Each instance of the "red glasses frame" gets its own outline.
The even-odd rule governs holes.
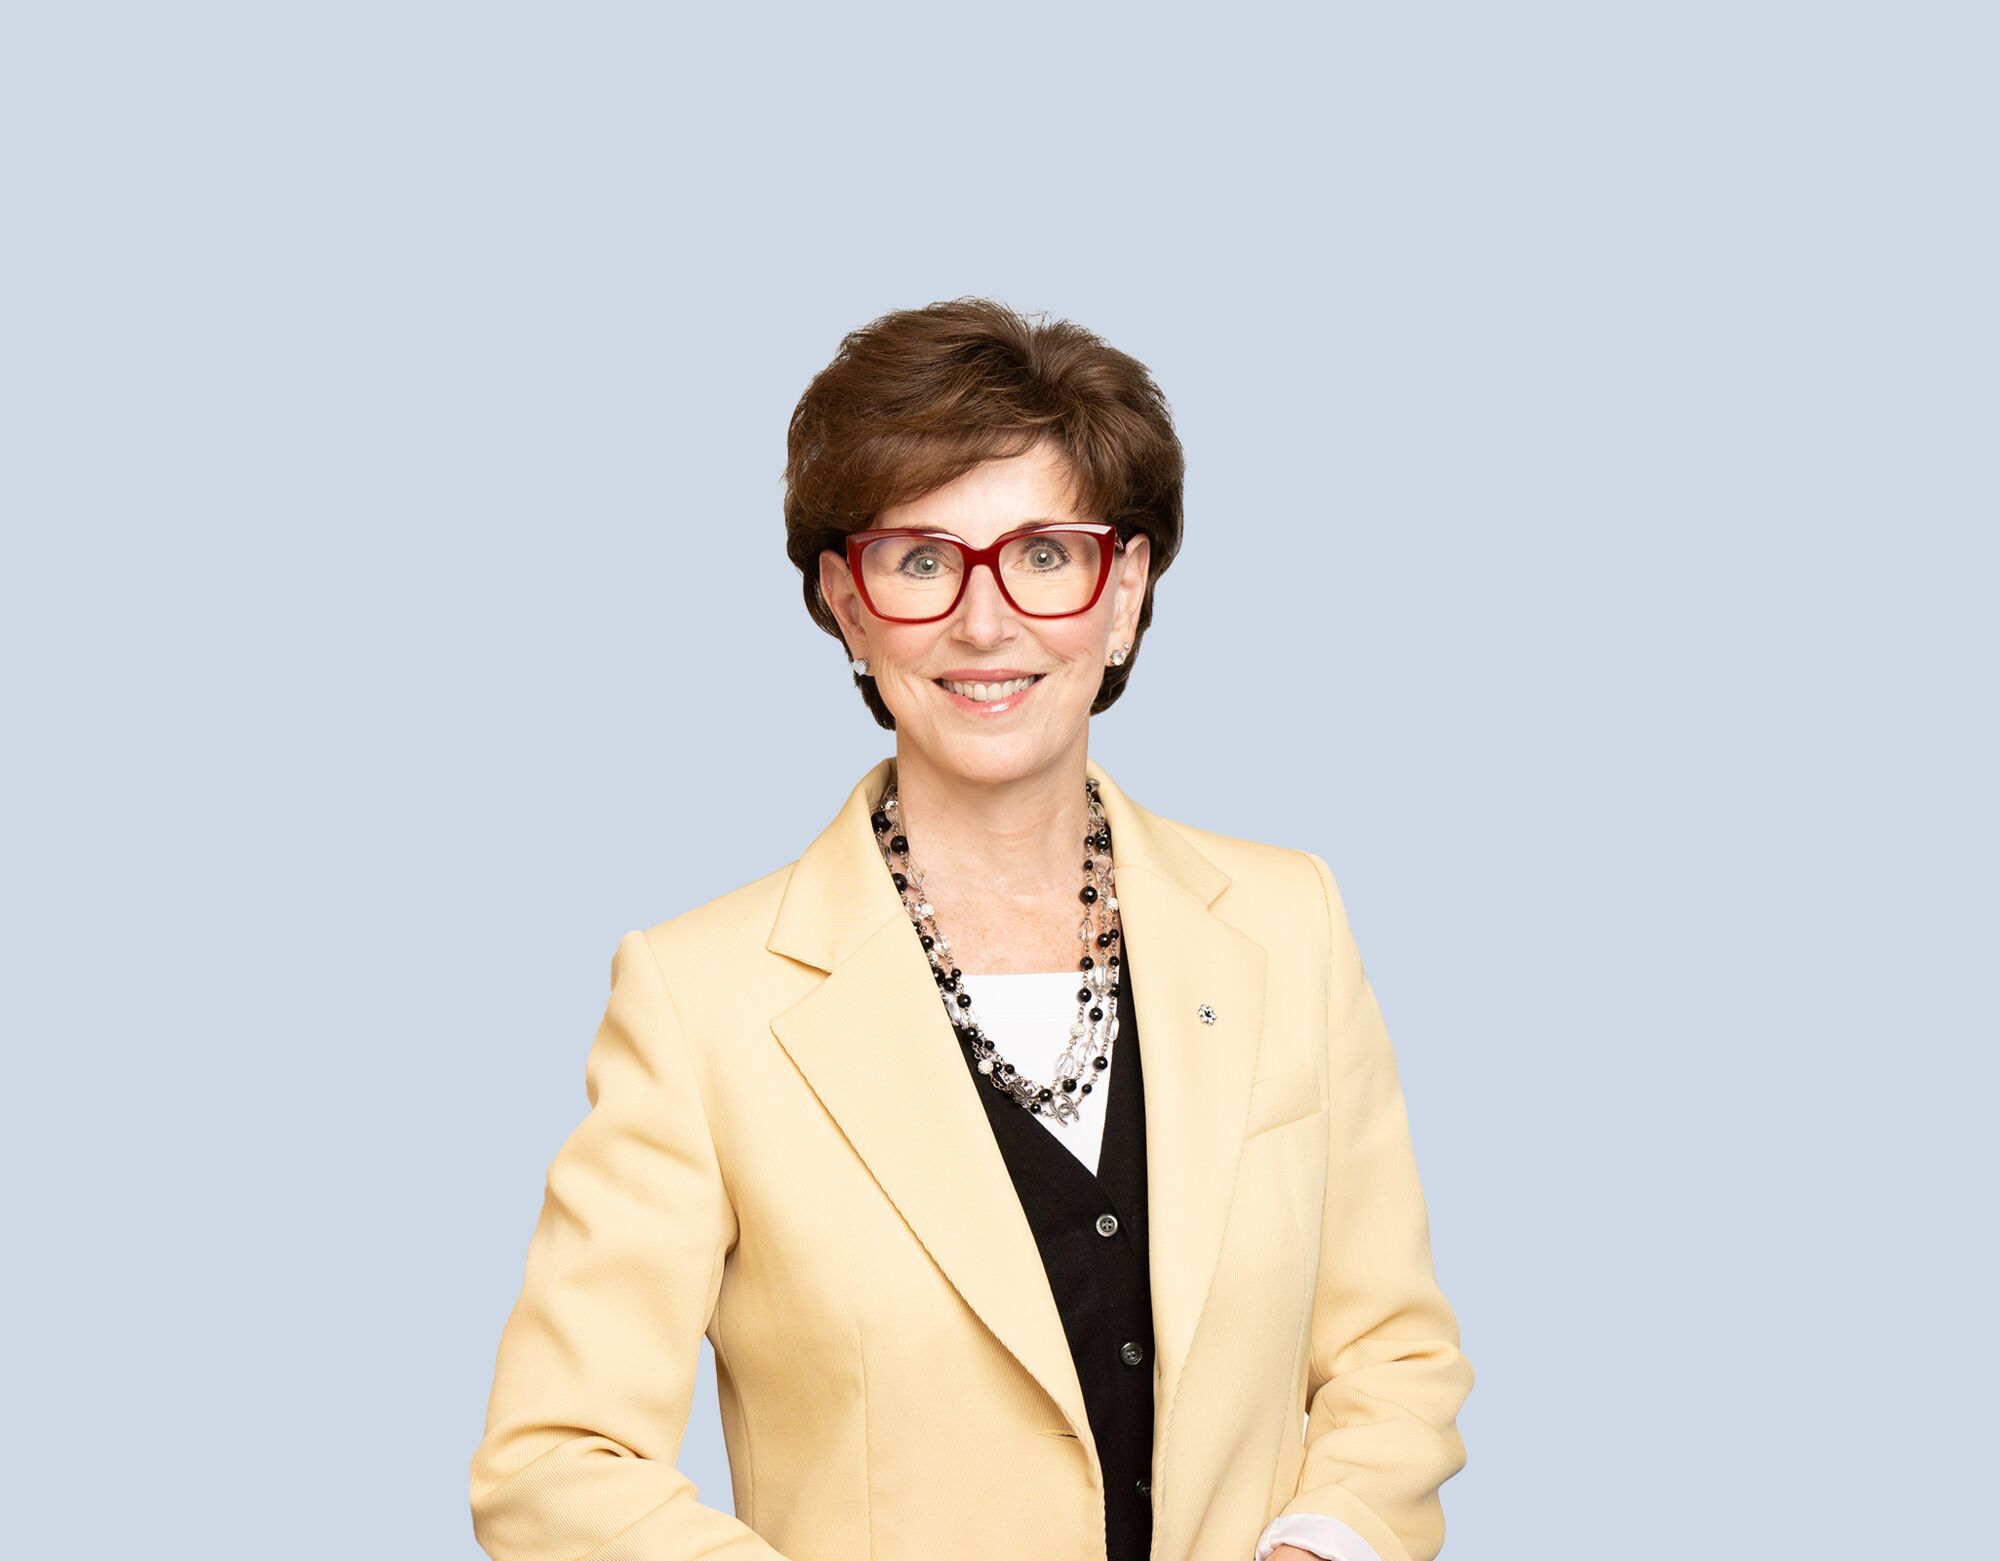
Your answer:
[[[1007,603],[1020,615],[1041,619],[1063,618],[1089,611],[1100,600],[1114,555],[1126,547],[1113,522],[1043,522],[1009,531],[984,548],[975,547],[950,532],[913,528],[882,528],[849,533],[845,540],[846,557],[855,586],[870,614],[884,621],[905,624],[934,622],[949,616],[959,606],[974,569],[986,564]],[[1098,575],[1087,601],[1080,607],[1065,613],[1036,613],[1021,606],[1010,593],[998,565],[1000,552],[1010,542],[1030,534],[1076,532],[1113,539],[1113,545],[1100,551]],[[949,604],[939,612],[921,617],[899,617],[879,612],[868,593],[860,556],[869,543],[888,538],[928,539],[956,544],[965,563],[958,590]]]

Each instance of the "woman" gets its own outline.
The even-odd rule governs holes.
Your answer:
[[[586,1065],[590,1111],[554,1159],[470,1476],[475,1533],[495,1561],[950,1557],[960,1561],[1428,1561],[1444,1539],[1438,1487],[1464,1463],[1455,1418],[1473,1380],[1438,1285],[1392,1052],[1330,872],[1319,856],[1174,823],[1141,807],[1088,754],[1089,719],[1122,693],[1181,532],[1182,454],[1163,399],[1143,366],[1077,327],[968,299],[889,315],[850,335],[794,410],[786,475],[789,548],[816,623],[843,641],[865,703],[896,741],[794,863],[618,944],[607,1008]],[[704,1333],[713,1344],[736,1516],[707,1506],[676,1468]]]

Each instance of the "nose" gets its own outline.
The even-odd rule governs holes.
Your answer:
[[[964,594],[955,617],[963,629],[981,638],[988,638],[1012,616],[1012,610],[1000,588],[997,575],[991,565],[983,563],[973,567],[966,582]]]

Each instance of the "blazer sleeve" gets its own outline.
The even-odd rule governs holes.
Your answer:
[[[1444,1522],[1438,1487],[1464,1466],[1465,1452],[1455,1419],[1473,1384],[1473,1371],[1460,1350],[1457,1322],[1434,1277],[1427,1218],[1391,1044],[1332,874],[1322,858],[1307,851],[1324,895],[1330,941],[1328,1126],[1329,1152],[1319,1268],[1311,1322],[1305,1455],[1295,1496],[1281,1513],[1323,1513],[1352,1527],[1386,1561],[1432,1561],[1444,1544]]]
[[[585,1064],[589,1113],[562,1145],[547,1172],[544,1201],[528,1248],[523,1286],[501,1333],[484,1433],[471,1462],[470,1496],[475,1537],[493,1561],[677,1561],[681,1558],[783,1561],[778,1552],[735,1517],[704,1505],[675,1464],[690,1411],[701,1340],[712,1318],[736,1225],[674,1001],[648,938],[636,930],[622,937],[613,956],[610,998]]]

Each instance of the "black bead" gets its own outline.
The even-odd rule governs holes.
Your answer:
[[[907,889],[908,881],[905,875],[900,872],[894,872],[891,877],[899,894]]]
[[[1094,886],[1086,884],[1080,892],[1080,898],[1085,904],[1094,903],[1098,898],[1098,891]]]
[[[1109,1065],[1109,1060],[1107,1056],[1100,1055],[1092,1059],[1092,1066],[1099,1070],[1106,1069]]]
[[[1086,971],[1094,967],[1095,961],[1093,957],[1089,955],[1084,955],[1081,960],[1079,968]]]
[[[958,1005],[962,1008],[969,1007],[972,1001],[969,993],[960,993],[956,1000]]]
[[[1053,1091],[1046,1087],[1039,1090],[1037,1099],[1041,1101],[1047,1101],[1052,1099]]]
[[[890,842],[891,851],[898,854],[907,854],[908,844],[906,837],[899,833],[893,836]]]
[[[1077,996],[1079,1003],[1084,1003],[1089,1001],[1093,995],[1091,988],[1085,987],[1079,989]]]
[[[1035,1114],[1041,1114],[1041,1109],[1039,1103],[1030,1102],[1029,1107],[1030,1111]]]
[[[934,946],[935,941],[932,935],[926,934],[921,934],[921,945],[927,951],[931,950]]]
[[[1005,1077],[1011,1078],[1017,1070],[1012,1063],[1003,1061],[997,1065],[996,1071]]]
[[[1080,1086],[1080,1094],[1087,1095],[1092,1091],[1093,1086],[1090,1083],[1086,1082]]]
[[[1091,1021],[1096,1022],[1101,1020],[1104,1016],[1101,1008],[1093,1006],[1089,1011],[1089,1017]]]
[[[889,827],[889,820],[885,812],[877,809],[871,816],[871,822],[874,830],[878,833],[886,831]]]
[[[1077,1080],[1071,1078],[1062,1080],[1062,1087],[1065,1093],[1073,1093],[1077,1087]]]
[[[1098,934],[1095,941],[1099,948],[1108,949],[1111,942],[1110,934],[1108,932]]]

